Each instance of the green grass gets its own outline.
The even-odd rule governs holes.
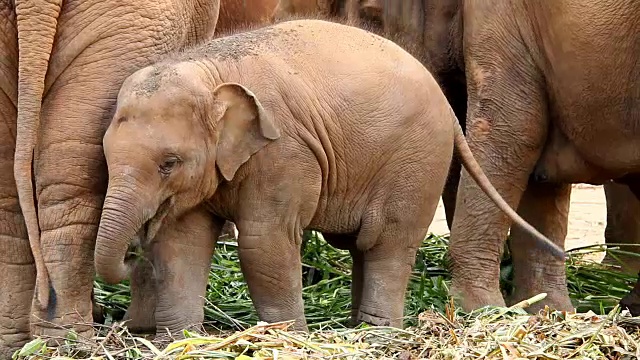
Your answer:
[[[350,276],[351,260],[348,252],[336,249],[325,243],[320,234],[308,233],[303,251],[303,277],[305,313],[311,328],[331,327],[336,328],[346,324],[350,310]],[[205,312],[207,325],[223,329],[242,329],[256,324],[258,319],[252,304],[241,272],[235,242],[219,242],[210,271]],[[423,243],[418,252],[405,303],[405,313],[408,325],[412,325],[418,314],[428,309],[443,311],[448,299],[447,295],[450,282],[446,255],[448,238],[430,235]],[[575,305],[580,312],[591,310],[598,314],[607,314],[635,283],[635,276],[625,275],[599,264],[581,262],[573,254],[567,261],[568,288]],[[127,283],[111,286],[97,281],[95,285],[98,302],[105,308],[108,318],[120,319],[128,305],[130,296]],[[512,265],[507,253],[502,263],[501,281],[505,294],[512,290],[511,281]],[[582,249],[575,253],[586,251]]]

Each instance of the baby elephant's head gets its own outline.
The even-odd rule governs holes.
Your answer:
[[[255,153],[280,136],[279,131],[253,93],[241,85],[234,83],[215,84],[201,65],[194,63],[180,63],[168,65],[147,67],[136,72],[124,82],[118,96],[116,112],[103,140],[104,149],[109,173],[109,182],[96,243],[95,262],[97,273],[109,283],[120,282],[129,272],[124,258],[130,245],[136,237],[145,242],[152,240],[163,223],[180,216],[212,196],[220,182],[232,180],[240,166]]]

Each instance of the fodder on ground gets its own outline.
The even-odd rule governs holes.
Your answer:
[[[446,257],[447,237],[429,236],[419,251],[407,296],[405,329],[363,326],[355,329],[345,328],[350,302],[349,277],[351,264],[348,252],[340,251],[325,244],[320,234],[307,236],[303,254],[304,297],[306,314],[313,331],[309,334],[287,331],[291,323],[265,324],[258,322],[240,271],[234,242],[220,242],[213,260],[207,291],[206,321],[217,328],[209,334],[194,332],[160,336],[152,341],[129,333],[119,319],[128,305],[129,293],[127,283],[111,287],[96,281],[96,296],[106,311],[109,325],[98,329],[99,336],[92,339],[80,339],[72,333],[65,339],[56,339],[59,347],[47,347],[44,339],[36,339],[15,354],[15,359],[181,359],[204,358],[235,359],[344,359],[565,359],[569,358],[608,359],[640,359],[640,319],[634,318],[614,307],[632,286],[636,277],[623,274],[608,266],[580,260],[583,254],[602,250],[602,246],[573,250],[567,262],[568,283],[571,296],[578,310],[577,314],[560,312],[546,309],[535,315],[526,314],[523,308],[543,298],[544,294],[508,308],[489,307],[467,314],[455,308],[447,296],[449,280]],[[501,281],[506,296],[512,291],[511,276],[512,266],[507,253],[502,264]]]

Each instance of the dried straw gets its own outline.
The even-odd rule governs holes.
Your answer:
[[[523,308],[546,297],[542,294],[508,308],[489,307],[461,316],[450,301],[444,314],[431,310],[418,315],[418,325],[404,330],[387,327],[366,327],[338,330],[319,330],[307,333],[289,331],[292,322],[270,324],[260,323],[245,330],[221,335],[199,335],[190,331],[179,334],[182,339],[168,340],[164,337],[151,341],[131,335],[121,323],[116,323],[94,339],[79,339],[74,336],[56,340],[63,345],[53,348],[46,347],[45,340],[37,339],[24,346],[17,359],[279,359],[441,359],[445,360],[464,359],[640,359],[640,333],[637,326],[640,319],[630,317],[626,311],[621,313],[617,307],[607,315],[600,315],[590,312],[580,314],[552,311],[547,308],[534,315],[527,314]]]

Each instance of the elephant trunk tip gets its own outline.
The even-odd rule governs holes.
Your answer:
[[[98,260],[100,257],[96,256],[95,266],[97,275],[107,283],[110,284],[115,284],[119,283],[123,280],[128,277],[129,273],[129,269],[124,260],[118,264],[114,268],[113,264],[104,263]]]

